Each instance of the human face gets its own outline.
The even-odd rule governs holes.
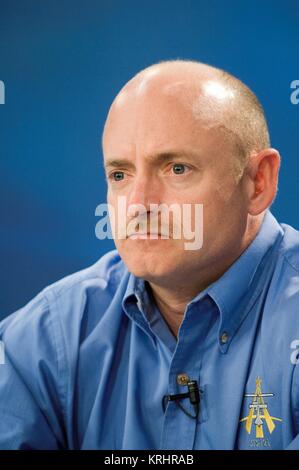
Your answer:
[[[110,110],[104,130],[103,141],[104,164],[108,183],[107,201],[114,207],[117,218],[118,196],[126,196],[127,206],[134,204],[141,204],[150,212],[150,204],[191,204],[193,208],[198,204],[203,204],[203,246],[197,250],[185,250],[186,239],[140,238],[114,239],[119,253],[130,272],[149,281],[162,283],[177,282],[185,283],[201,275],[201,272],[217,270],[239,251],[247,220],[246,195],[241,183],[236,183],[234,176],[235,150],[232,140],[228,139],[225,130],[219,125],[209,125],[195,118],[190,105],[190,99],[185,100],[184,89],[176,86],[176,93],[169,93],[170,87],[162,81],[150,86],[139,87],[138,91],[124,90],[117,98]],[[192,210],[192,227],[195,228],[194,211]]]

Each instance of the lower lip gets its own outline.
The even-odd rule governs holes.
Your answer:
[[[133,239],[145,239],[154,240],[161,239],[161,235],[159,234],[151,234],[147,233],[149,234],[133,234],[128,237],[128,238]]]

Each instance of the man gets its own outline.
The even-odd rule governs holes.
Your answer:
[[[117,215],[119,197],[125,197],[128,208],[125,221],[130,228],[122,238],[114,227],[116,250],[109,252],[91,267],[67,277],[46,288],[24,307],[3,321],[0,330],[5,349],[5,364],[0,366],[0,448],[12,449],[299,449],[299,380],[297,350],[299,342],[299,234],[290,226],[278,223],[269,209],[276,195],[280,157],[278,151],[270,147],[268,131],[262,108],[254,94],[236,78],[221,70],[193,61],[174,60],[157,63],[140,72],[123,87],[110,108],[103,132],[103,153],[108,185],[108,202]],[[156,238],[139,220],[149,222],[153,205],[202,205],[203,244],[196,250],[186,249],[186,236],[164,238],[161,219]]]

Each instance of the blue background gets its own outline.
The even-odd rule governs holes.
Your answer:
[[[6,104],[0,106],[0,205],[1,212],[0,239],[0,318],[5,316],[23,305],[47,284],[91,264],[115,245],[111,240],[100,241],[95,236],[94,229],[98,219],[94,214],[97,204],[105,202],[106,188],[101,162],[100,136],[109,106],[119,89],[139,70],[159,60],[175,58],[195,59],[221,67],[233,73],[251,87],[263,104],[269,123],[273,146],[281,151],[282,161],[278,196],[272,210],[277,219],[299,228],[298,139],[299,107],[290,103],[290,82],[299,78],[299,0],[274,1],[166,0],[135,1],[101,0],[50,0],[0,0],[0,78],[6,85]]]

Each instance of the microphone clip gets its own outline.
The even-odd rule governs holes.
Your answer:
[[[162,405],[163,411],[165,414],[166,407],[166,403],[170,401],[175,401],[176,405],[188,416],[193,419],[197,419],[199,414],[200,404],[200,394],[198,384],[196,380],[192,380],[187,383],[188,392],[184,393],[167,395],[164,395],[162,399]],[[188,397],[190,402],[193,406],[195,415],[193,415],[184,408],[180,402],[180,400]]]

